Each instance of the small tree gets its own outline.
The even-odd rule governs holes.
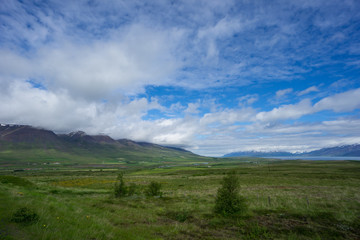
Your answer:
[[[115,190],[114,188],[115,197],[122,197],[126,196],[127,192],[127,188],[123,179],[123,173],[119,173],[117,178],[117,182],[115,184]]]
[[[145,192],[146,195],[149,196],[160,196],[160,197],[162,196],[161,187],[161,183],[155,182],[156,181],[152,181],[148,186]]]
[[[235,173],[231,173],[224,177],[222,181],[222,186],[218,190],[216,198],[214,212],[220,214],[224,216],[238,214],[243,214],[247,210],[247,206],[244,198],[239,195],[239,180]]]

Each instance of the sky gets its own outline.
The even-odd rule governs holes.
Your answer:
[[[46,0],[7,0],[0,3],[0,123],[30,125],[64,133],[81,130],[91,134],[106,134],[116,139],[125,138],[184,148],[200,155],[218,156],[237,151],[281,151],[300,152],[341,145],[360,143],[360,1],[356,0],[272,0],[181,0],[177,1],[163,0],[144,1],[100,0]]]

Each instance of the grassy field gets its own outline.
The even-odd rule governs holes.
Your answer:
[[[49,146],[32,145],[28,143],[13,143],[5,142],[0,140],[0,169],[5,166],[8,169],[12,167],[21,168],[25,167],[27,168],[46,164],[53,165],[58,163],[71,165],[96,164],[100,163],[111,164],[124,164],[130,166],[158,165],[181,164],[188,162],[197,161],[203,162],[213,158],[204,157],[185,151],[179,151],[169,148],[162,147],[157,145],[143,146],[129,146],[121,147],[116,145],[92,143],[84,143],[80,145],[73,143],[65,143],[63,149],[59,147]]]
[[[101,239],[360,239],[360,161],[262,161],[257,159],[218,160],[204,164],[193,163],[186,165],[170,167],[129,167],[124,170],[124,179],[127,185],[135,184],[135,195],[115,199],[113,192],[119,170],[110,168],[97,168],[85,169],[62,166],[56,169],[48,168],[16,172],[3,168],[0,174],[0,239],[86,239],[90,240]],[[241,187],[240,194],[245,197],[248,205],[248,212],[240,216],[223,217],[213,213],[216,194],[222,179],[227,173],[234,170],[240,179]],[[15,212],[24,207],[36,213],[39,219],[28,223],[14,221]],[[148,197],[143,193],[151,181],[161,182],[163,196]]]

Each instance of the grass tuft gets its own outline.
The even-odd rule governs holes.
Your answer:
[[[193,215],[191,211],[189,210],[182,209],[180,210],[170,210],[166,212],[165,213],[164,215],[169,218],[176,221],[181,222],[181,223],[192,219],[193,217]]]

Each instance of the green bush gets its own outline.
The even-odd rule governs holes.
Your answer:
[[[136,184],[132,183],[131,182],[128,188],[127,187],[127,192],[128,196],[132,196],[132,195],[136,194],[137,188]]]
[[[127,188],[123,179],[123,173],[119,173],[121,174],[118,174],[117,181],[115,184],[114,193],[116,198],[117,197],[123,197],[127,195]]]
[[[152,181],[148,186],[145,192],[146,195],[149,196],[160,196],[160,197],[162,196],[161,187],[161,183],[155,182],[156,181]]]
[[[18,223],[27,224],[31,224],[37,222],[39,219],[39,217],[37,213],[33,210],[26,207],[21,207],[23,208],[19,208],[13,215],[11,219],[11,221]]]
[[[218,190],[216,197],[214,212],[220,214],[224,216],[238,214],[243,214],[247,211],[247,206],[244,198],[239,195],[239,180],[235,173],[232,173],[225,176],[222,181],[222,186]]]
[[[127,187],[123,178],[124,173],[120,173],[119,175],[118,173],[117,181],[115,184],[114,191],[115,197],[119,197],[131,196],[135,194],[136,194],[137,189],[137,185],[133,183],[130,183],[129,187],[128,185]]]

